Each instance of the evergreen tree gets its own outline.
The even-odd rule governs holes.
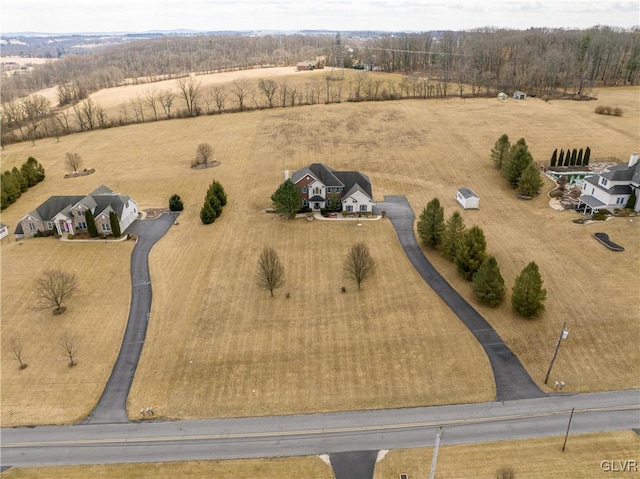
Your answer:
[[[31,168],[35,171],[36,175],[37,182],[44,180],[45,176],[45,171],[43,166],[33,157],[29,157],[27,160],[27,164],[29,164]]]
[[[464,220],[458,211],[454,211],[447,221],[445,227],[442,240],[442,252],[444,257],[452,261],[455,259],[463,233],[465,230]]]
[[[443,208],[440,204],[438,198],[433,198],[427,205],[422,212],[417,227],[419,236],[423,245],[432,248],[438,248],[441,246],[444,229],[444,212]]]
[[[542,288],[543,281],[540,275],[538,267],[535,262],[530,262],[522,271],[520,275],[516,278],[512,292],[511,302],[514,309],[518,314],[526,318],[532,318],[538,315],[544,311],[544,302],[546,298],[546,290]]]
[[[557,152],[558,154],[557,148],[556,148],[553,153],[551,158],[550,165],[552,167],[556,166],[557,160]]]
[[[564,150],[561,149],[560,154],[557,165],[559,166],[563,166],[564,162]]]
[[[518,186],[518,191],[520,195],[532,197],[535,196],[543,185],[543,181],[540,172],[533,164],[529,164],[522,173]]]
[[[583,155],[584,153],[582,148],[581,148],[578,153],[577,159],[576,161],[576,165],[581,166],[583,162]]]
[[[570,164],[571,154],[571,150],[569,149],[567,149],[565,157],[564,166],[568,167]]]
[[[630,196],[625,206],[628,210],[629,209],[633,210],[635,207],[636,199],[636,195],[635,190],[636,189],[632,188]]]
[[[505,294],[505,283],[500,271],[496,259],[492,256],[488,256],[482,263],[480,267],[473,277],[472,282],[472,290],[477,300],[482,303],[492,307],[500,306]]]
[[[19,185],[16,184],[15,179],[11,171],[7,171],[3,172],[1,176],[1,182],[0,189],[2,192],[2,209],[6,208],[11,204],[15,202],[21,195],[21,191]]]
[[[216,218],[216,214],[208,200],[206,200],[202,208],[201,207],[200,217],[203,224],[210,224],[214,222]]]
[[[121,236],[120,222],[119,221],[115,212],[111,211],[109,215],[110,220],[110,224],[113,237],[118,238]]]
[[[98,233],[96,225],[94,216],[91,210],[86,210],[85,213],[85,217],[87,226],[87,230],[90,237],[97,237]]]
[[[577,156],[577,149],[573,148],[570,160],[570,166],[574,166],[576,164]]]
[[[207,193],[207,195],[205,199],[205,202],[209,203],[209,204],[214,212],[216,218],[220,217],[222,212],[222,205],[218,197],[215,193]]]
[[[227,201],[227,195],[222,186],[219,182],[214,180],[210,186],[208,190],[207,195],[215,195],[218,199],[222,207],[226,205]]]
[[[524,171],[529,164],[533,163],[533,158],[529,151],[524,138],[521,138],[510,150],[509,160],[504,170],[506,178],[513,188],[516,188],[518,184],[523,171]]]
[[[471,280],[479,268],[485,258],[486,246],[486,241],[482,230],[479,226],[474,226],[464,232],[461,239],[458,251],[456,253],[455,263],[460,275],[467,280]]]
[[[28,180],[17,167],[13,167],[11,173],[14,179],[14,183],[20,188],[21,193],[27,191],[29,187]]]
[[[183,211],[184,207],[183,201],[182,201],[180,196],[178,194],[174,194],[170,197],[169,202],[169,207],[170,211]]]
[[[277,213],[286,215],[288,219],[293,219],[302,205],[302,195],[291,179],[287,179],[281,184],[271,197],[274,209]]]
[[[585,151],[585,153],[582,164],[585,166],[589,164],[591,149],[590,151],[590,147],[587,147]]]
[[[23,177],[27,179],[28,187],[32,187],[38,183],[38,175],[32,164],[26,162],[21,165],[20,170],[23,176]]]
[[[509,151],[511,147],[508,135],[504,133],[496,142],[493,147],[491,151],[491,157],[495,168],[499,170],[502,169],[503,165],[508,157]]]

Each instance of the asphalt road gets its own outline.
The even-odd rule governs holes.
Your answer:
[[[127,229],[127,233],[137,235],[138,239],[131,256],[131,268],[132,296],[128,320],[120,351],[112,372],[99,401],[94,409],[84,422],[89,423],[105,423],[128,422],[128,417],[126,409],[126,402],[146,336],[147,327],[152,298],[152,290],[148,264],[148,255],[155,244],[168,230],[175,221],[177,214],[164,214],[156,219],[140,221],[136,221]]]
[[[376,207],[376,212],[385,210],[395,229],[400,242],[410,262],[427,283],[450,308],[467,327],[483,347],[489,359],[493,372],[496,388],[496,399],[500,401],[540,397],[545,396],[516,357],[493,328],[440,274],[426,258],[417,242],[414,231],[415,215],[405,196],[385,196],[385,201]]]
[[[429,446],[433,444],[436,428],[444,427],[443,444],[486,442],[545,436],[563,436],[566,430],[571,408],[577,408],[571,426],[571,434],[615,430],[626,430],[640,427],[640,390],[621,391],[571,395],[552,395],[542,398],[460,405],[308,415],[182,421],[154,421],[108,424],[89,424],[2,429],[1,457],[3,466],[21,466],[173,461],[307,455]]]

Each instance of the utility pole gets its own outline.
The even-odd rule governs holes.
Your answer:
[[[566,445],[568,437],[570,427],[575,408],[572,408],[571,414],[569,420],[567,429],[562,450],[564,453]]]
[[[439,427],[436,433],[436,438],[432,461],[429,479],[434,479],[435,475],[436,466],[438,453],[440,442],[443,432],[443,427]]]
[[[554,353],[543,384],[547,384],[551,371],[558,353],[559,348],[562,340],[567,339],[569,334],[566,328],[567,322],[565,321],[561,332],[555,347]]]

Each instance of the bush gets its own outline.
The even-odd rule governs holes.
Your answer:
[[[73,240],[74,239],[74,235],[71,233],[70,232],[67,236],[67,237],[69,240]]]
[[[600,105],[595,108],[595,113],[600,114],[616,116],[622,116],[623,112],[621,108],[602,105]]]
[[[297,213],[311,213],[312,211],[312,209],[310,207],[306,206],[299,209]]]
[[[592,215],[592,219],[598,221],[604,221],[609,215],[608,211],[606,210],[601,210]]]
[[[170,211],[183,211],[184,207],[183,202],[178,194],[174,194],[170,197],[169,202],[169,207]]]

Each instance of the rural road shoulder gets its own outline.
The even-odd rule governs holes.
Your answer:
[[[414,231],[415,215],[405,196],[385,196],[385,201],[377,206],[375,212],[385,211],[395,229],[400,242],[410,262],[427,283],[467,327],[480,343],[488,356],[493,371],[496,388],[496,399],[500,401],[542,397],[546,395],[535,383],[517,358],[493,328],[444,278],[426,258],[417,242]]]
[[[177,214],[164,214],[156,219],[140,221],[136,221],[128,228],[127,233],[137,235],[138,239],[131,256],[131,279],[132,285],[131,304],[127,324],[119,354],[109,379],[98,403],[90,415],[85,419],[83,423],[120,423],[129,421],[126,408],[126,402],[144,343],[145,339],[152,298],[152,290],[148,262],[148,255],[155,244],[168,230],[175,221]]]

